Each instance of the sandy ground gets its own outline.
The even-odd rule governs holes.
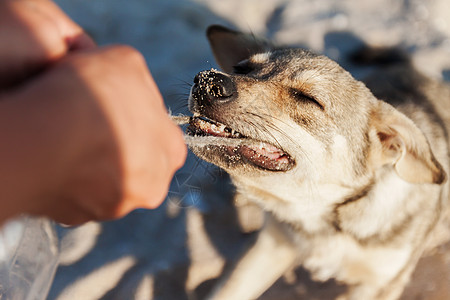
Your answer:
[[[115,43],[131,44],[143,53],[170,109],[175,113],[186,113],[186,98],[192,78],[198,71],[216,66],[203,33],[208,25],[220,23],[266,36],[281,44],[302,45],[323,53],[345,64],[345,56],[364,42],[379,45],[399,45],[411,53],[418,68],[423,72],[436,78],[450,80],[450,2],[446,0],[425,1],[415,0],[396,1],[392,0],[363,1],[355,0],[336,1],[328,0],[228,0],[224,1],[202,0],[193,1],[181,0],[57,0],[64,10],[85,28],[100,45]],[[239,215],[233,204],[233,188],[223,172],[190,156],[185,166],[175,177],[167,199],[162,207],[153,211],[139,210],[119,221],[100,223],[90,223],[77,228],[58,228],[61,239],[61,254],[60,263],[48,299],[62,300],[75,299],[202,299],[214,284],[215,280],[255,238],[255,233],[244,233],[239,226]],[[450,245],[445,245],[433,255],[422,260],[403,299],[450,299]],[[261,299],[332,299],[346,289],[333,282],[313,283],[305,270],[297,269],[288,273],[263,295]],[[244,216],[246,220],[258,216],[250,214]],[[361,75],[347,66],[357,76]]]

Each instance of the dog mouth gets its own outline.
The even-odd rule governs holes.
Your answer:
[[[239,140],[239,143],[224,143],[224,148],[232,160],[236,160],[240,157],[245,161],[265,170],[276,171],[289,171],[295,164],[295,162],[288,153],[272,144],[247,137],[235,130],[221,123],[203,116],[195,116],[190,118],[186,133],[191,136],[198,137],[206,137],[211,136],[226,140],[232,139]]]

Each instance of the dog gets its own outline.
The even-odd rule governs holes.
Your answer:
[[[362,61],[370,61],[383,65],[364,83],[357,80],[330,58],[302,49],[278,47],[266,40],[214,24],[206,33],[216,60],[222,71],[213,69],[200,72],[195,78],[189,98],[189,108],[194,115],[188,119],[186,138],[191,149],[198,157],[219,167],[228,172],[240,197],[258,205],[267,213],[267,218],[254,244],[239,260],[230,273],[212,292],[210,299],[256,299],[293,265],[300,264],[310,272],[315,280],[325,281],[332,278],[349,286],[348,292],[339,299],[361,300],[380,299],[399,299],[421,255],[448,239],[449,209],[449,185],[446,179],[449,167],[450,88],[422,75],[414,69],[411,62],[402,56],[390,60],[384,51],[365,49],[358,58]]]

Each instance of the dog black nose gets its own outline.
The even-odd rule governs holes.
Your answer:
[[[229,101],[236,91],[235,86],[231,78],[225,74],[224,74],[211,70],[209,71],[203,71],[197,74],[194,79],[194,84],[192,90],[192,96],[198,101],[200,105],[210,105],[214,102],[219,101]]]

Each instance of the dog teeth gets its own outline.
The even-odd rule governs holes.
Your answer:
[[[222,125],[219,127],[219,131],[220,130],[229,134],[234,137],[240,137],[241,135],[241,134],[233,129],[228,127],[224,125]]]
[[[240,133],[232,129],[231,132],[232,136],[236,137],[240,137],[242,135]]]
[[[228,129],[224,124],[221,124],[219,128],[220,131],[227,132],[227,128]]]
[[[235,130],[221,123],[203,116],[195,116],[191,118],[189,123],[195,127],[197,127],[206,132],[219,134],[219,135],[224,133],[227,135],[224,137],[242,138],[243,136],[242,134]]]

